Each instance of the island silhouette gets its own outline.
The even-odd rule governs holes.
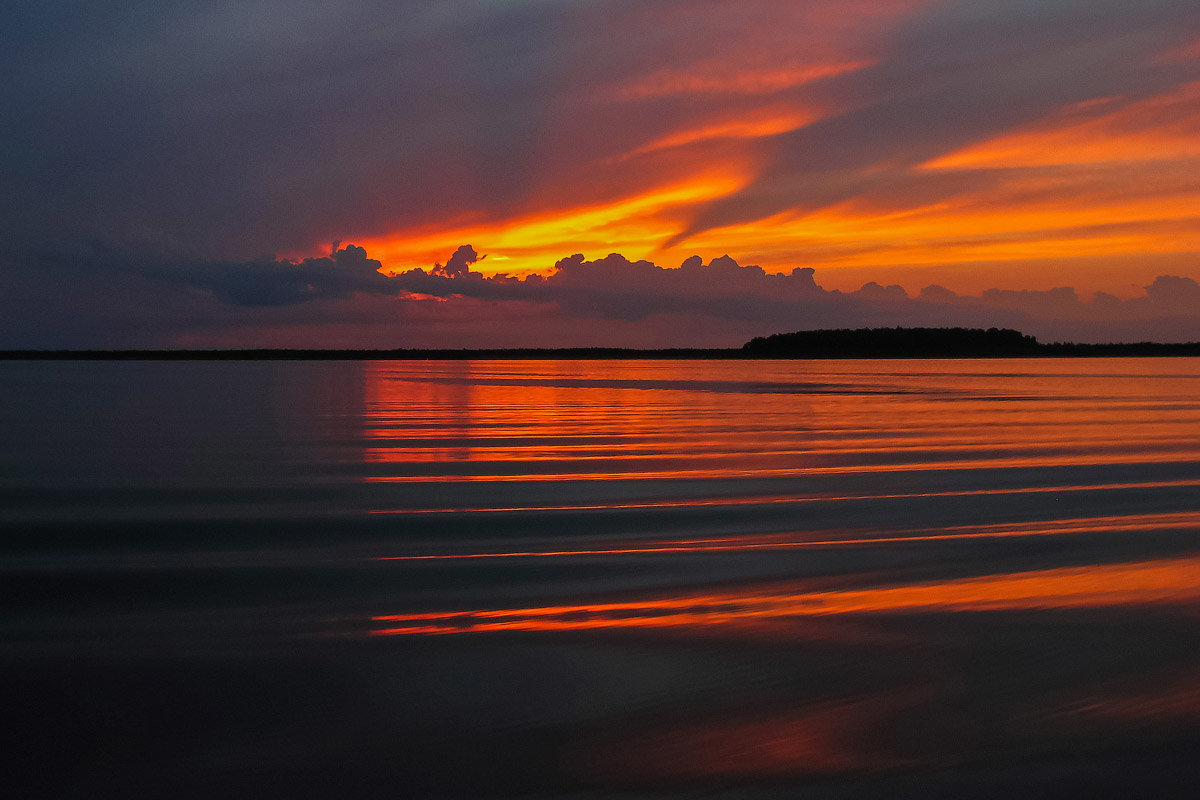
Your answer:
[[[748,356],[767,357],[1006,357],[1039,355],[1040,345],[1035,338],[1012,329],[924,328],[899,328],[828,329],[800,331],[755,338],[745,344],[741,350]]]
[[[138,349],[0,350],[0,359],[21,360],[402,360],[485,359],[770,359],[803,358],[972,358],[1166,356],[1200,356],[1200,342],[1174,343],[1145,342],[1129,343],[1040,343],[1036,338],[1011,329],[895,327],[877,328],[803,330],[754,338],[739,348],[668,348],[646,349],[599,347],[548,348],[378,349]]]

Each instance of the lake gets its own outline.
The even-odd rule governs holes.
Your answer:
[[[8,784],[22,796],[675,797],[804,797],[1167,796],[1192,792],[1200,740],[1200,359],[1107,359],[722,361],[0,362],[0,591],[3,595],[0,695],[20,766]]]

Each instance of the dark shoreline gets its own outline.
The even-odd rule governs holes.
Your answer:
[[[721,360],[889,358],[975,358],[1200,356],[1200,343],[1158,343],[1152,342],[1095,344],[1061,343],[1042,344],[1032,337],[1011,329],[909,328],[879,328],[806,330],[755,338],[738,348],[669,348],[647,349],[594,347],[562,348],[397,349],[95,349],[73,350],[0,350],[0,360],[489,360],[599,360],[622,359]]]
[[[880,359],[931,358],[1005,359],[1018,358],[1171,357],[1200,357],[1200,343],[1163,344],[1159,343],[1132,344],[1045,344],[1033,351],[1016,353],[927,353],[905,354],[883,353],[828,353],[758,354],[746,353],[740,348],[714,349],[657,349],[653,350],[606,348],[525,349],[353,350],[323,349],[134,350],[0,350],[0,361],[61,360],[155,361],[356,360],[726,360]]]

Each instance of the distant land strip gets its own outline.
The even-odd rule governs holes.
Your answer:
[[[749,359],[897,358],[1136,357],[1200,356],[1200,342],[1174,343],[1145,342],[1129,343],[1039,343],[1035,338],[1010,329],[926,328],[896,328],[830,329],[799,331],[755,338],[739,348],[676,348],[642,349],[597,347],[567,348],[402,349],[140,349],[0,350],[0,360],[111,360],[134,361],[251,360],[466,360],[537,359],[550,360],[665,359]]]

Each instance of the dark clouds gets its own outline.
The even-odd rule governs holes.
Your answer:
[[[912,297],[903,287],[869,282],[856,292],[827,291],[817,284],[812,268],[797,268],[788,273],[769,273],[757,266],[741,266],[727,255],[705,263],[698,257],[690,257],[678,268],[664,268],[647,261],[631,261],[616,253],[591,262],[579,254],[560,260],[548,277],[485,276],[469,271],[452,278],[414,270],[395,276],[396,283],[406,291],[446,298],[466,297],[500,301],[555,303],[568,318],[638,321],[661,314],[685,313],[736,322],[770,331],[801,328],[915,325],[1013,326],[1047,339],[1088,341],[1200,339],[1200,284],[1187,277],[1161,276],[1145,288],[1145,295],[1125,301],[1100,292],[1084,301],[1071,286],[1042,291],[989,289],[980,296],[963,296],[939,286],[928,286]]]
[[[1200,283],[1180,276],[1159,276],[1139,297],[1123,300],[1102,293],[1084,300],[1070,286],[1044,291],[994,289],[968,297],[934,285],[910,295],[903,287],[870,282],[851,294],[822,289],[809,267],[774,274],[724,256],[707,262],[691,256],[675,269],[614,254],[590,261],[579,254],[560,260],[548,276],[483,275],[471,268],[482,259],[474,248],[464,244],[444,264],[385,276],[364,249],[350,244],[324,257],[291,262],[265,259],[245,262],[189,260],[159,249],[87,242],[70,249],[26,254],[40,261],[36,271],[0,263],[0,277],[19,289],[21,277],[37,273],[38,281],[24,286],[27,307],[41,310],[0,324],[0,346],[160,346],[179,343],[231,345],[223,329],[235,329],[242,345],[333,346],[332,341],[359,347],[437,346],[480,347],[501,341],[520,346],[563,345],[562,325],[573,326],[571,344],[620,344],[626,346],[734,346],[753,335],[804,328],[912,325],[1012,326],[1047,340],[1200,339]],[[95,285],[104,290],[90,305],[88,290]],[[497,339],[479,326],[485,320],[500,333]],[[38,338],[39,325],[53,331]],[[520,325],[519,335],[503,329]]]
[[[471,245],[463,245],[456,250],[444,265],[440,263],[436,264],[432,270],[433,274],[451,278],[461,278],[466,277],[470,274],[472,265],[482,259]]]
[[[305,259],[298,262],[279,261],[269,258],[243,262],[198,260],[146,245],[121,245],[101,240],[85,240],[69,248],[58,245],[26,253],[24,265],[35,264],[37,270],[73,283],[86,283],[90,278],[108,275],[122,275],[141,279],[151,284],[187,287],[211,292],[216,298],[235,306],[258,307],[292,305],[318,299],[346,298],[356,293],[395,295],[397,291],[396,281],[380,273],[381,263],[368,257],[365,249],[352,245],[336,250],[326,257]],[[22,264],[13,264],[8,268],[19,270]]]
[[[741,267],[730,257],[719,257],[706,265],[698,256],[687,259],[678,269],[664,269],[648,261],[631,261],[617,253],[591,262],[578,254],[559,260],[549,276],[532,275],[519,280],[505,275],[486,276],[472,271],[454,278],[418,269],[396,275],[397,284],[406,291],[446,298],[458,296],[498,300],[521,300],[556,303],[568,317],[601,318],[635,321],[657,314],[677,312],[696,312],[729,319],[754,320],[770,315],[798,302],[810,301],[825,294],[814,282],[812,269],[800,268],[787,275],[765,273],[759,266]]]

